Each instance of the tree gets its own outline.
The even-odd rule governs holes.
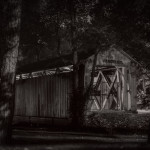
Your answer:
[[[1,14],[0,12],[1,16],[0,15],[1,20],[0,25],[1,32],[0,47],[0,144],[3,144],[10,143],[11,140],[12,122],[14,110],[14,104],[15,96],[14,98],[15,82],[16,68],[18,56],[19,40],[20,23],[21,17],[21,0],[2,0],[1,2],[0,0]]]

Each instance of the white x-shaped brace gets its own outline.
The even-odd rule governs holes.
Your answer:
[[[97,97],[95,100],[94,98],[92,102],[91,100],[90,108],[91,108],[93,103],[95,103],[96,106],[98,110],[100,110],[100,106],[98,102]],[[95,95],[95,97],[96,97],[96,96]]]
[[[100,109],[102,107],[100,106],[97,96],[94,96],[95,97],[95,99],[93,99],[94,101],[91,102],[90,107],[92,106],[93,102],[95,102],[95,103],[98,109]],[[93,97],[93,96],[92,96]]]
[[[98,80],[95,86],[95,90],[96,89],[100,86],[102,82],[101,83],[102,79],[101,78],[101,82],[99,79],[101,74],[102,77],[105,81],[109,89],[107,96],[107,99],[106,97],[103,103],[102,108],[100,105],[98,101],[97,96],[93,96],[97,99],[94,99],[94,101],[99,108],[100,110],[100,108],[103,109],[104,108],[109,97],[112,89],[117,78],[117,70],[116,70],[113,80],[113,82],[109,85],[106,78],[103,74],[102,71],[99,71],[98,78]],[[113,94],[113,97],[117,105],[117,100],[115,96]]]
[[[108,101],[108,99],[110,95],[112,89],[117,78],[117,72],[116,70],[113,80],[113,82],[109,85],[105,77],[101,71],[100,73],[104,79],[106,83],[107,87],[108,85],[109,90],[107,96],[104,101],[103,104],[102,108],[103,110],[105,106],[107,101]],[[113,97],[117,105],[117,100],[115,96],[113,94]]]

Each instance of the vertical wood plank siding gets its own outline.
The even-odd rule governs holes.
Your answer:
[[[16,95],[15,102],[16,100],[15,107],[15,115],[18,116],[25,116],[46,117],[50,117],[65,118],[69,117],[69,111],[68,113],[69,107],[69,96],[72,91],[72,82],[71,77],[72,77],[71,73],[66,73],[64,74],[54,75],[48,76],[44,76],[35,78],[31,78],[22,80],[17,80],[16,83]]]

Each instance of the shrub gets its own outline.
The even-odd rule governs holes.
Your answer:
[[[111,130],[116,129],[137,130],[135,131],[143,130],[147,131],[149,128],[150,118],[150,114],[135,114],[122,111],[112,111],[111,110],[107,111],[95,112],[88,114],[90,115],[86,116],[85,125],[88,127],[103,128]]]

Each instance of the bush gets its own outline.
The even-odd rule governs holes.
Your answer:
[[[147,131],[149,128],[150,118],[150,114],[135,114],[122,111],[112,111],[110,110],[108,111],[94,112],[86,116],[85,125],[88,127],[101,128],[110,129],[108,130],[119,129],[126,130]]]

